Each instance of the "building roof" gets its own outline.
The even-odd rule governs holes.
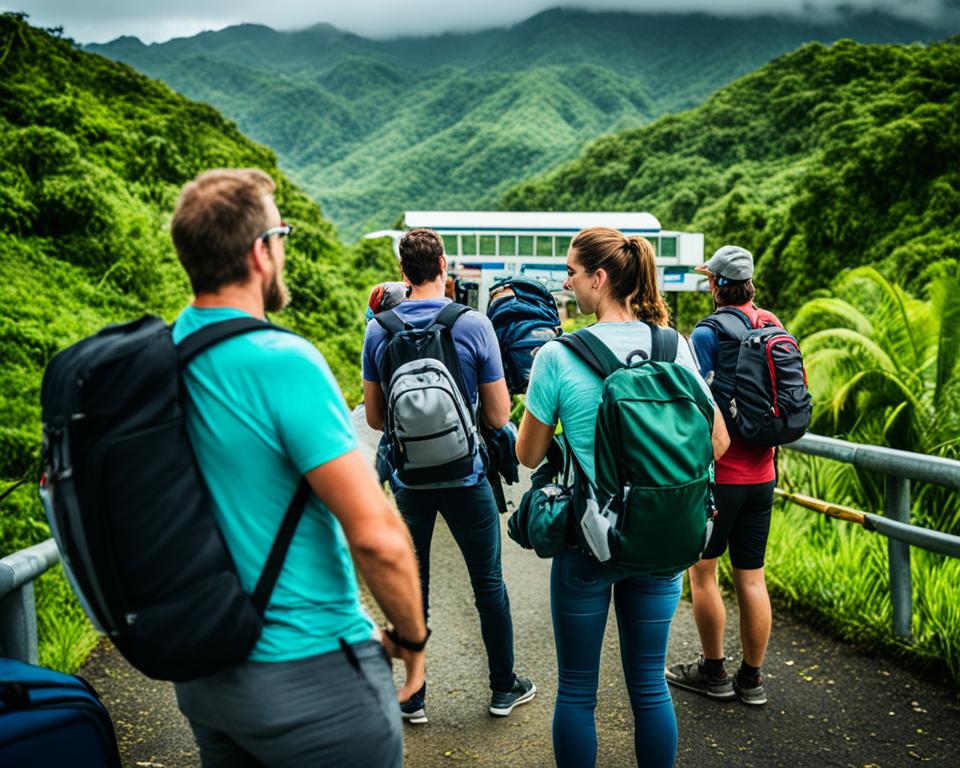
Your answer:
[[[526,212],[472,211],[407,211],[405,215],[405,224],[408,228],[427,227],[438,231],[465,230],[469,231],[554,232],[573,233],[589,227],[600,226],[612,227],[627,233],[657,233],[661,231],[660,221],[651,214],[644,212]]]

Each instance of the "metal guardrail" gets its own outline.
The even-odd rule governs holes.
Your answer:
[[[950,557],[960,558],[960,537],[910,524],[911,507],[910,480],[917,480],[960,490],[960,461],[930,456],[878,446],[857,444],[833,438],[807,434],[797,442],[782,446],[789,450],[851,464],[859,468],[879,472],[885,476],[886,483],[883,515],[877,515],[834,505],[804,496],[778,491],[779,495],[801,505],[838,518],[861,524],[865,528],[887,537],[894,634],[908,640],[912,635],[912,581],[910,565],[910,545],[915,546]]]
[[[38,649],[37,622],[33,581],[60,561],[60,554],[53,538],[0,559],[0,656],[11,658],[34,664],[38,664]]]

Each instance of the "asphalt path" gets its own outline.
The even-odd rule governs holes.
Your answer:
[[[780,611],[775,611],[773,634],[764,670],[764,683],[770,701],[764,708],[716,702],[685,691],[673,691],[679,730],[678,767],[841,766],[855,768],[893,768],[899,766],[960,766],[960,700],[954,690],[900,667],[887,658],[863,653]],[[535,680],[538,696],[503,720],[488,715],[487,667],[468,575],[458,550],[444,523],[438,522],[431,554],[431,638],[428,655],[427,725],[405,726],[405,764],[414,768],[460,765],[509,767],[554,765],[550,724],[556,689],[556,667],[549,608],[549,563],[520,548],[508,538],[502,518],[504,572],[513,610],[517,671]],[[82,671],[100,692],[114,719],[125,767],[199,766],[188,724],[177,710],[171,685],[148,680],[130,668],[108,644],[102,644]],[[635,766],[632,717],[622,677],[615,620],[611,611],[604,643],[596,716],[599,742],[598,766]],[[684,661],[696,657],[698,642],[689,602],[682,600],[671,630],[669,661]],[[735,604],[729,602],[727,653],[738,663]],[[519,498],[519,485],[507,489],[511,500]]]

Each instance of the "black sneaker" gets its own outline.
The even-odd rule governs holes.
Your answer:
[[[509,716],[515,707],[531,701],[535,696],[537,690],[535,685],[527,677],[516,676],[513,688],[508,692],[493,692],[489,709],[491,715],[502,717]]]
[[[665,675],[667,682],[672,685],[706,695],[711,698],[719,700],[733,700],[736,696],[732,679],[723,669],[720,675],[707,675],[702,671],[703,657],[694,662],[683,664],[678,664],[665,669]]]
[[[733,687],[735,694],[739,700],[745,704],[752,705],[764,705],[768,702],[762,683],[762,677],[758,675],[755,681],[742,680],[740,676],[736,674],[733,681]]]
[[[425,684],[408,700],[400,703],[401,716],[403,720],[412,724],[423,724],[429,722],[425,713],[425,691],[426,685]]]

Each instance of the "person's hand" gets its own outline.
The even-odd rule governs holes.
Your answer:
[[[381,642],[389,657],[401,660],[405,668],[405,679],[404,683],[397,693],[398,701],[403,702],[408,700],[423,687],[425,676],[425,650],[411,651],[400,647],[392,641],[385,631],[381,631]]]

